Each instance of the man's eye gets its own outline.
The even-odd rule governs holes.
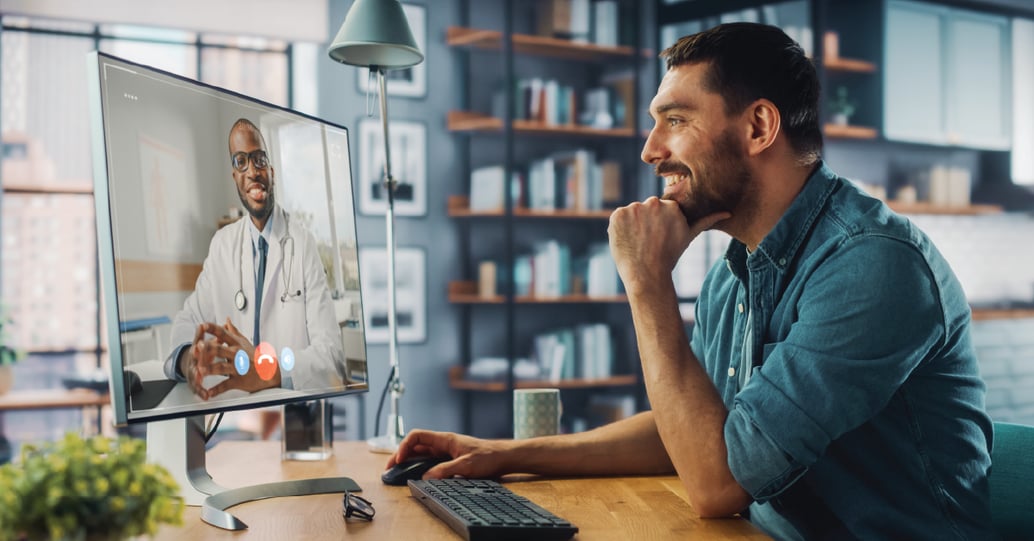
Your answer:
[[[674,127],[681,123],[682,121],[681,119],[675,118],[668,118],[666,121],[669,127]]]

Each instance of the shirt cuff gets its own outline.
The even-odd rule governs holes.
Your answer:
[[[171,355],[167,362],[165,370],[166,377],[171,380],[179,382],[183,382],[187,381],[184,375],[180,371],[179,363],[178,361],[183,350],[192,344],[188,342],[180,345]]]
[[[734,407],[730,412],[725,424],[724,433],[728,456],[728,463],[731,471],[738,484],[759,502],[775,497],[801,477],[808,470],[782,450],[747,414],[743,409]]]

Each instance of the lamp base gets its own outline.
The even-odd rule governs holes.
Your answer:
[[[384,435],[373,438],[367,440],[368,448],[370,452],[386,454],[393,454],[397,451],[400,441],[389,435]]]
[[[402,417],[394,414],[389,416],[386,428],[384,435],[372,438],[367,440],[367,444],[371,452],[389,454],[395,453],[403,438],[402,421]]]

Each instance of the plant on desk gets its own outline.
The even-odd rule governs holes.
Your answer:
[[[0,541],[13,541],[42,539],[76,541],[114,541],[142,535],[153,535],[162,523],[181,524],[184,502],[178,495],[179,489],[169,472],[159,465],[147,463],[144,440],[122,437],[115,439],[100,436],[84,439],[70,432],[62,440],[37,446],[24,445],[19,461],[0,467]]]

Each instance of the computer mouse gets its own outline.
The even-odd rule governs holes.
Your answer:
[[[451,460],[450,456],[418,456],[394,465],[383,473],[381,477],[383,482],[388,485],[399,486],[406,485],[408,480],[419,480],[430,469],[438,464]]]

